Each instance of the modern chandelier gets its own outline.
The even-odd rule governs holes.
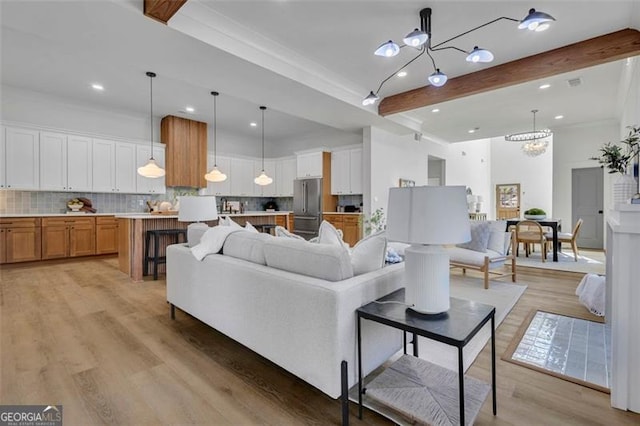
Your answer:
[[[151,147],[150,157],[148,161],[145,165],[138,168],[137,171],[138,174],[144,177],[151,178],[159,178],[165,175],[165,170],[158,166],[154,158],[153,153],[153,83],[153,79],[157,75],[153,72],[146,72],[146,74],[150,79],[150,149]]]
[[[264,157],[265,159],[264,150],[264,113],[267,108],[266,106],[261,106],[259,107],[262,112],[262,170],[260,175],[254,179],[254,183],[261,186],[265,186],[271,184],[274,180],[266,174],[264,166]]]
[[[374,55],[385,57],[392,57],[397,55],[402,48],[408,47],[416,49],[419,53],[382,81],[376,91],[370,91],[369,95],[364,98],[362,102],[364,106],[371,105],[380,99],[379,93],[386,82],[420,57],[426,53],[431,60],[434,72],[428,78],[430,84],[437,87],[445,85],[448,79],[447,75],[437,66],[434,58],[431,53],[442,50],[451,49],[459,51],[467,55],[465,61],[473,63],[487,63],[493,61],[494,56],[489,50],[476,46],[470,51],[446,44],[463,36],[484,27],[504,19],[520,23],[517,29],[526,29],[537,32],[546,30],[555,19],[551,15],[531,9],[526,17],[521,20],[507,17],[500,17],[475,27],[436,44],[432,44],[431,18],[432,8],[425,8],[420,11],[421,29],[415,29],[405,36],[403,40],[404,44],[400,45],[391,40],[384,43],[375,50]]]
[[[217,164],[217,119],[216,100],[219,93],[212,90],[211,94],[214,100],[213,109],[213,142],[214,164],[213,169],[204,176],[207,181],[216,182],[222,182],[227,179],[227,175],[223,173],[218,169]]]
[[[533,114],[533,130],[529,132],[522,132],[504,136],[506,141],[519,142],[524,142],[521,148],[524,153],[529,156],[537,156],[545,153],[548,146],[548,141],[546,138],[552,136],[552,132],[548,129],[540,130],[536,130],[536,120],[535,116],[538,111],[539,110],[535,109],[531,111]]]

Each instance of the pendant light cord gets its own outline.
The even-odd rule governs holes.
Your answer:
[[[266,109],[266,107],[265,106],[261,106],[260,108],[262,111],[262,171],[264,172],[264,127],[264,113]]]
[[[213,95],[214,99],[214,105],[213,109],[214,117],[213,141],[214,145],[214,168],[217,167],[217,109],[216,109],[218,92],[214,91],[210,93]]]
[[[154,160],[153,151],[153,82],[153,78],[156,77],[156,74],[152,72],[147,72],[146,75],[151,78],[150,79],[150,136],[151,134],[150,141],[151,149],[150,156],[150,160]]]

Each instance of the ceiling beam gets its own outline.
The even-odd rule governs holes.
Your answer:
[[[640,55],[640,31],[633,29],[625,29],[616,32],[586,40],[489,68],[450,79],[443,87],[427,86],[386,97],[380,103],[378,111],[381,116],[403,112],[460,98],[564,73],[630,57]]]
[[[165,24],[166,25],[171,18],[188,0],[144,0],[144,15]]]

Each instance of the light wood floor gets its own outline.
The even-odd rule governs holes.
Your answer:
[[[309,385],[207,326],[178,310],[176,321],[170,321],[163,280],[135,284],[118,271],[115,257],[3,267],[0,271],[0,330],[0,404],[63,404],[65,425],[106,424],[137,425],[180,424],[243,425],[263,424],[283,425],[340,423],[340,404]],[[476,425],[539,425],[640,424],[640,415],[610,409],[608,395],[512,364],[498,359],[498,416],[491,415],[491,398],[485,402]],[[519,282],[530,287],[497,331],[497,353],[502,354],[530,309],[550,309],[570,313],[574,311],[584,312],[573,293],[581,276],[575,274],[521,269]],[[487,346],[468,373],[489,382],[490,350]],[[390,424],[373,412],[366,412],[364,422],[357,421],[357,406],[351,404],[352,424]]]

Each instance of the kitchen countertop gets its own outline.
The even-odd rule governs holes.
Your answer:
[[[174,218],[178,218],[178,215],[165,215],[161,214],[141,213],[123,213],[121,214],[115,214],[118,218],[137,219],[159,219]],[[242,217],[270,216],[283,215],[287,215],[290,213],[287,211],[265,212],[266,211],[249,211],[244,213],[220,213],[219,216]]]
[[[29,214],[0,214],[0,218],[17,218],[40,217],[84,217],[107,216],[115,216],[127,213],[71,213],[67,214],[63,213],[33,213]]]
[[[323,212],[323,215],[360,215],[363,213],[361,212]]]

